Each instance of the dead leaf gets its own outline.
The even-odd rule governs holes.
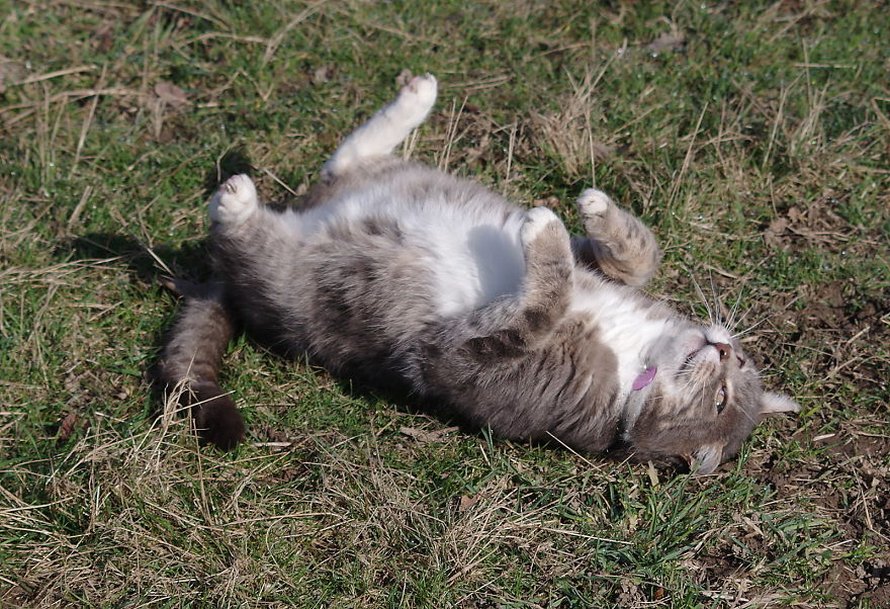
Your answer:
[[[653,53],[659,53],[669,51],[678,51],[683,49],[685,45],[685,37],[681,32],[664,32],[647,46],[647,50]]]
[[[115,40],[114,31],[114,24],[111,22],[106,22],[95,31],[92,38],[96,50],[101,53],[105,53],[111,50]]]
[[[784,236],[789,226],[789,220],[785,217],[777,217],[771,221],[770,225],[763,233],[766,244],[773,247],[779,248],[783,248],[786,244],[787,237]]]
[[[458,509],[459,513],[464,513],[475,505],[479,500],[478,496],[473,496],[463,495],[460,497]]]
[[[12,60],[0,54],[0,95],[6,90],[6,83],[14,83],[24,78],[25,70],[24,66],[20,63]]]
[[[410,69],[405,68],[400,72],[396,78],[396,86],[401,89],[409,83],[413,79],[413,74]]]
[[[792,206],[786,213],[787,217],[790,221],[792,223],[796,225],[799,224],[803,224],[805,219],[805,214],[796,206]]]
[[[560,201],[558,197],[554,196],[549,197],[540,199],[535,199],[532,204],[537,207],[544,206],[549,208],[554,209],[558,208]]]
[[[321,84],[330,81],[334,71],[332,66],[326,65],[327,66],[322,66],[314,70],[311,80],[312,84]]]
[[[61,419],[59,426],[57,437],[57,442],[65,442],[70,438],[74,430],[77,420],[77,416],[75,412],[71,412]]]
[[[185,92],[179,87],[167,81],[160,81],[154,85],[154,91],[160,100],[175,108],[190,104],[188,98]]]

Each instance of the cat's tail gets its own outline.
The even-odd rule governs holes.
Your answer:
[[[244,438],[245,428],[244,421],[233,400],[219,387],[218,378],[222,357],[235,332],[235,323],[230,309],[226,306],[221,285],[215,283],[195,284],[175,279],[166,285],[184,297],[180,313],[169,334],[157,367],[157,379],[168,395],[177,396],[180,404],[190,409],[195,427],[203,441],[211,443],[224,450],[232,449]]]

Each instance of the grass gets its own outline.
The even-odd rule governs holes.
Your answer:
[[[881,607],[890,602],[890,474],[888,240],[890,236],[890,92],[888,86],[890,14],[882,2],[671,3],[505,2],[132,2],[5,1],[0,12],[0,606],[514,607]],[[199,448],[176,412],[157,417],[146,375],[177,306],[156,280],[167,270],[194,278],[206,274],[203,203],[223,173],[250,167],[267,199],[286,202],[306,188],[340,138],[393,94],[401,70],[435,72],[442,86],[439,104],[414,144],[413,155],[485,182],[524,204],[551,204],[577,229],[571,198],[593,182],[636,210],[653,226],[666,251],[664,267],[651,289],[686,311],[703,313],[692,279],[747,311],[748,345],[764,365],[767,383],[796,395],[804,409],[799,417],[766,420],[736,460],[702,481],[644,464],[619,463],[455,431],[442,422],[360,393],[301,362],[283,362],[242,338],[229,350],[223,375],[249,420],[249,442],[230,455]]]

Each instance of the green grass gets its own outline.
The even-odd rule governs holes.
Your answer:
[[[888,244],[890,236],[890,51],[890,13],[883,2],[677,3],[505,2],[199,2],[127,3],[0,0],[0,606],[523,607],[882,607],[890,603],[890,469]],[[571,198],[595,182],[651,223],[665,249],[664,267],[651,289],[685,311],[703,313],[692,279],[746,312],[747,346],[766,368],[766,384],[793,393],[804,407],[800,417],[766,420],[738,458],[703,481],[660,469],[462,433],[435,419],[360,393],[302,362],[284,362],[241,338],[227,354],[223,381],[241,405],[249,424],[249,442],[230,455],[198,448],[185,420],[170,412],[159,418],[146,375],[177,305],[156,283],[165,268],[198,279],[206,274],[204,202],[222,173],[250,166],[266,199],[286,202],[309,185],[340,138],[393,95],[400,71],[434,72],[442,85],[438,106],[417,139],[414,156],[479,179],[526,205],[553,197],[567,224],[578,229]]]

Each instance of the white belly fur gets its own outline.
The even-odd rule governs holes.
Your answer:
[[[633,382],[646,367],[644,358],[649,347],[665,334],[669,322],[665,319],[650,319],[645,311],[641,311],[636,299],[630,298],[622,287],[603,282],[596,291],[583,291],[575,289],[570,307],[570,311],[584,314],[589,320],[589,324],[597,326],[600,332],[600,339],[613,350],[618,361],[618,377],[620,389],[619,399],[623,401],[631,391]]]

